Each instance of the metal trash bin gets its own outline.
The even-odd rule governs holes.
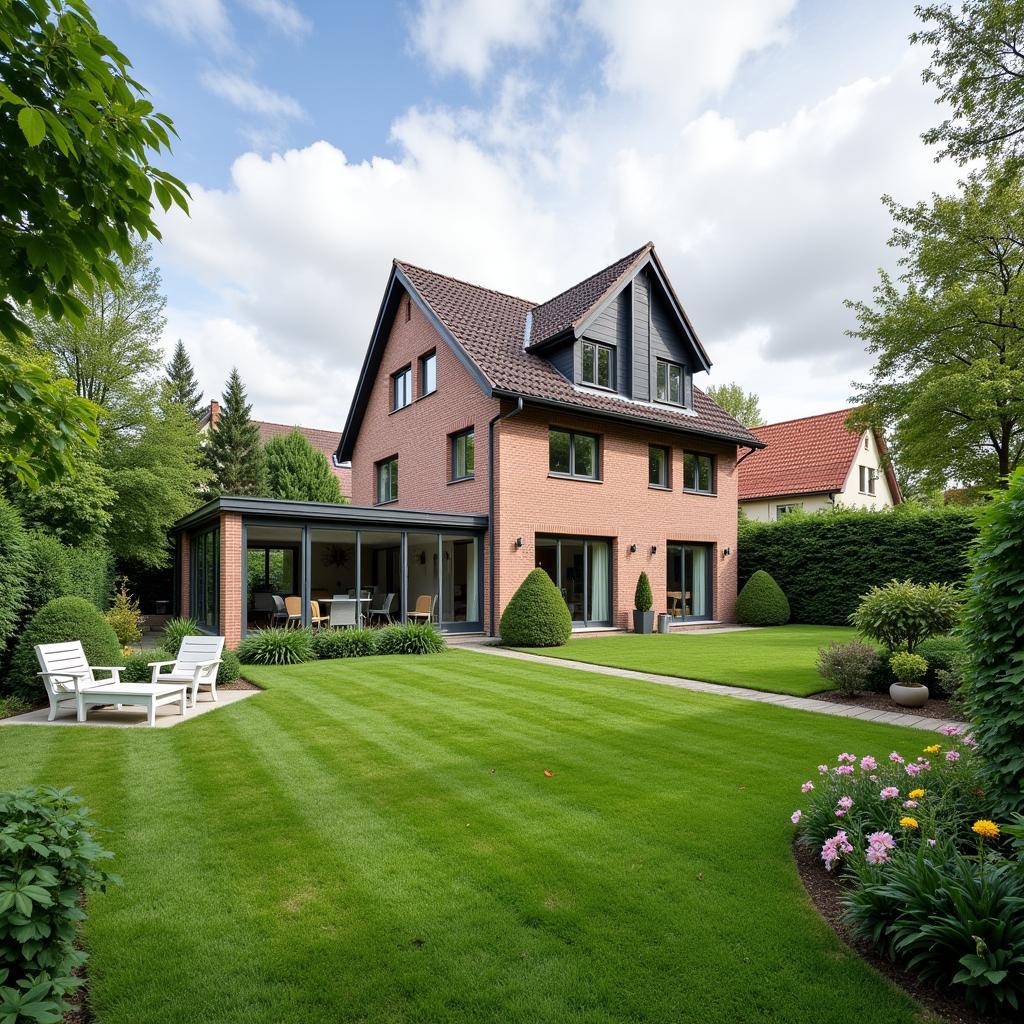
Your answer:
[[[658,632],[662,634],[667,634],[670,632],[671,616],[666,613],[659,613],[658,618]]]

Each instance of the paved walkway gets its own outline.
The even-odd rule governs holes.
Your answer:
[[[831,702],[675,677],[535,655],[483,643],[466,644],[464,648],[496,656],[659,684],[695,692],[714,694],[828,715],[933,731],[958,723],[942,719],[908,714],[897,711],[884,711]]]

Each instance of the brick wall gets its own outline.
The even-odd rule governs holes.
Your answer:
[[[239,514],[226,513],[221,516],[220,527],[220,576],[219,613],[220,631],[228,648],[235,648],[241,639],[242,599],[242,561],[241,556],[242,520]]]
[[[630,626],[634,591],[639,573],[646,570],[652,584],[655,612],[666,611],[667,541],[712,543],[713,614],[716,619],[732,620],[736,593],[737,484],[734,446],[694,440],[685,444],[687,450],[708,452],[716,455],[717,485],[715,496],[682,493],[683,447],[679,437],[589,418],[529,410],[501,423],[497,427],[496,541],[496,597],[499,614],[535,561],[534,538],[538,533],[611,539],[613,623],[618,627]],[[552,478],[548,474],[548,426],[562,426],[600,435],[602,481],[594,482]],[[671,490],[655,490],[648,487],[648,444],[661,444],[671,449]],[[515,540],[522,535],[525,546],[516,549]],[[628,551],[635,542],[637,552]]]

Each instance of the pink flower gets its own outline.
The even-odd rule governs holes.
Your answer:
[[[812,781],[808,780],[801,787],[801,792],[806,794],[814,789],[814,785]]]
[[[945,756],[945,760],[949,763],[954,763],[960,760],[961,754],[955,750],[951,750],[946,752]]]
[[[922,769],[919,765],[912,763],[905,763],[905,769],[907,776],[915,777],[919,775]]]
[[[821,849],[821,857],[825,864],[827,870],[831,870],[836,861],[844,854],[852,853],[853,847],[849,842],[846,831],[839,830],[833,837],[826,840]]]
[[[883,788],[880,792],[880,796],[881,800],[885,801],[898,798],[899,796],[899,788],[892,786]]]
[[[918,806],[918,802],[914,800],[907,800],[903,802],[903,808],[908,809],[916,809]]]
[[[890,856],[887,850],[880,846],[874,845],[870,845],[867,849],[865,856],[867,863],[871,865],[881,865],[889,862]]]
[[[817,767],[819,774],[826,774],[829,770],[829,766],[825,764],[819,764]]]
[[[843,764],[834,769],[835,774],[840,775],[851,775],[855,772],[853,766],[849,764]]]
[[[802,812],[799,808],[792,813],[790,820],[794,825],[798,824],[802,817]]]
[[[874,771],[877,767],[877,762],[872,756],[868,755],[861,759],[860,766],[861,770],[867,772]]]
[[[837,756],[837,762],[852,764],[856,762],[856,758],[853,754],[844,752]]]
[[[837,818],[842,818],[847,814],[846,810],[841,808],[837,808],[834,813]]]
[[[900,764],[904,763],[904,759],[898,752],[894,751],[889,754],[888,759],[892,762]]]
[[[961,735],[962,729],[959,725],[948,725],[943,727],[940,731],[943,735],[950,737]]]
[[[974,747],[977,741],[973,735],[970,734],[963,736],[962,741],[965,746],[970,747]]]
[[[871,834],[867,837],[869,844],[879,846],[885,849],[893,849],[897,846],[893,837],[890,833],[883,831],[879,831]]]
[[[845,809],[848,809],[852,807],[854,803],[853,799],[847,795],[839,797],[838,806]]]

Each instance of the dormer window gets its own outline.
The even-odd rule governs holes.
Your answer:
[[[612,347],[590,341],[582,341],[581,378],[582,383],[609,389],[613,388],[613,352]]]
[[[656,396],[658,401],[678,405],[683,405],[683,369],[680,364],[658,359],[656,369]]]

